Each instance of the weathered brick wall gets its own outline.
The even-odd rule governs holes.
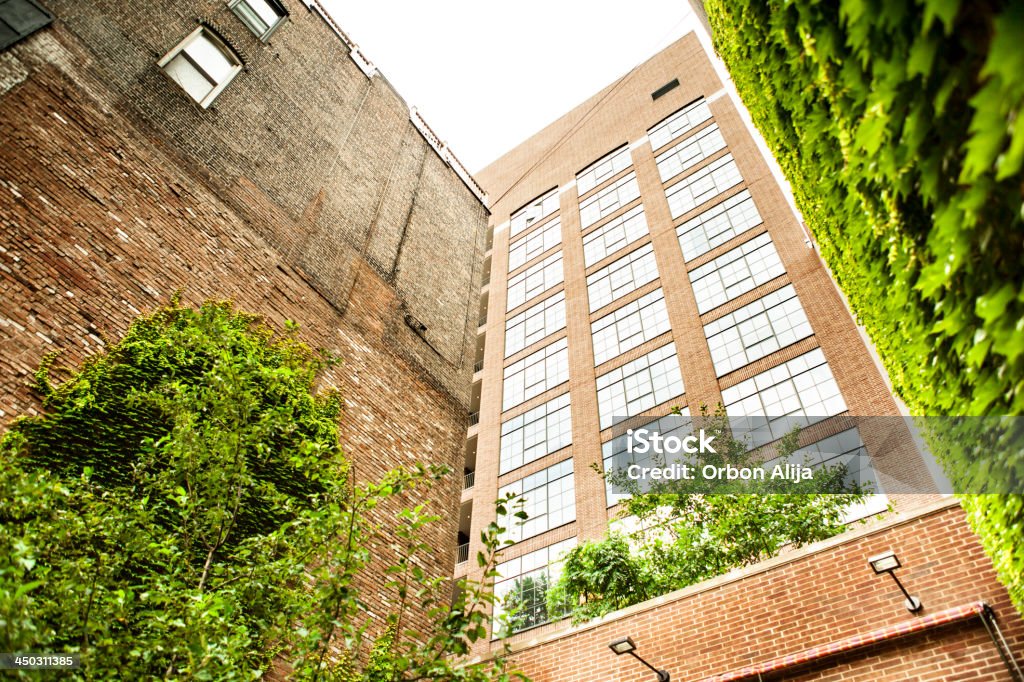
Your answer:
[[[0,425],[39,407],[27,381],[45,353],[60,349],[63,363],[75,364],[122,334],[136,315],[165,303],[176,289],[188,305],[210,298],[232,298],[240,309],[260,313],[279,328],[288,319],[299,323],[303,340],[342,356],[344,363],[324,376],[324,384],[339,387],[346,399],[341,438],[360,480],[372,480],[394,466],[420,461],[446,464],[461,473],[485,208],[409,123],[406,106],[381,78],[368,79],[352,64],[338,38],[299,4],[269,46],[241,44],[248,65],[210,110],[202,112],[157,71],[155,59],[190,31],[200,3],[87,3],[49,2],[59,21],[0,55]],[[427,494],[443,520],[428,531],[427,542],[439,550],[424,563],[432,575],[451,575],[461,476],[454,476]],[[386,535],[375,542],[372,586],[381,585],[380,571],[395,558]],[[207,11],[225,25],[238,23],[221,2],[209,2]],[[408,312],[428,325],[424,341],[404,323]],[[369,598],[373,617],[384,618],[389,604]],[[423,628],[424,618],[414,614],[410,626]],[[230,33],[246,33],[240,22]]]
[[[513,662],[536,682],[580,682],[654,679],[654,675],[629,655],[615,656],[608,648],[609,641],[631,635],[644,659],[670,672],[673,682],[690,682],[733,670],[977,601],[990,603],[1018,661],[1024,659],[1024,625],[955,502],[916,511],[887,525],[819,543],[748,569],[717,578],[609,616],[604,621],[545,636],[527,633],[517,636]],[[978,680],[992,682],[1012,679],[979,618],[974,618],[765,676],[764,680],[869,682]],[[866,558],[892,548],[904,563],[898,574],[910,592],[920,598],[925,608],[913,616],[903,606],[903,596],[888,576],[875,576]]]

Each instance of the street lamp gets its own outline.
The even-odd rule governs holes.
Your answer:
[[[919,598],[910,594],[905,588],[895,574],[895,570],[901,567],[901,563],[895,552],[889,551],[872,557],[871,556],[868,560],[875,573],[878,574],[888,573],[894,580],[906,598],[904,605],[910,613],[916,613],[922,609],[922,604]]]
[[[609,648],[617,655],[621,655],[627,653],[631,655],[657,674],[658,682],[670,682],[670,674],[666,671],[655,668],[635,653],[636,649],[636,645],[632,639],[628,636],[613,641],[609,644]]]

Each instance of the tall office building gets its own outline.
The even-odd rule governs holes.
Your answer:
[[[530,584],[523,624],[538,628],[550,619],[543,605],[543,583],[557,575],[559,555],[576,542],[602,537],[615,514],[617,499],[593,469],[606,466],[618,447],[611,428],[618,417],[664,417],[675,407],[692,416],[721,404],[729,416],[808,417],[814,424],[801,433],[801,444],[838,457],[856,453],[887,453],[880,468],[885,494],[934,491],[909,436],[897,442],[851,423],[850,416],[900,415],[897,406],[841,296],[694,34],[689,34],[601,91],[484,169],[477,177],[492,199],[490,250],[487,254],[473,394],[479,421],[468,430],[466,489],[463,494],[458,575],[474,575],[479,531],[494,519],[493,500],[510,492],[524,496],[529,519],[510,533],[517,543],[503,552],[498,594]],[[906,507],[928,502],[923,495],[899,500]]]

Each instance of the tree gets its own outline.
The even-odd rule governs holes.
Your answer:
[[[622,472],[600,472],[606,479],[631,493],[620,508],[618,518],[631,520],[636,528],[627,534],[613,531],[600,540],[581,543],[568,553],[560,580],[549,593],[549,599],[571,603],[574,622],[586,620],[775,556],[786,547],[798,547],[836,535],[845,529],[844,511],[864,499],[866,488],[851,480],[846,465],[817,467],[813,481],[709,481],[705,479],[656,481],[642,489]],[[696,464],[742,468],[752,465],[757,452],[743,439],[735,437],[721,406],[712,416],[702,407],[702,415],[694,422],[714,437],[714,453],[703,453]],[[799,429],[795,429],[778,441],[775,452],[780,461],[792,458],[798,449]]]
[[[485,608],[494,599],[485,585],[466,582],[452,605],[449,580],[427,576],[420,565],[428,548],[419,536],[437,518],[426,503],[399,513],[394,539],[400,560],[388,570],[386,588],[396,595],[397,608],[369,654],[369,621],[360,595],[370,558],[368,541],[382,530],[374,513],[385,500],[413,490],[425,500],[445,469],[423,466],[391,472],[375,483],[355,485],[338,442],[339,395],[314,389],[320,372],[338,361],[299,342],[294,324],[283,335],[225,302],[210,302],[195,310],[173,303],[135,321],[125,336],[55,385],[50,380],[54,358],[46,359],[36,376],[44,413],[12,422],[0,446],[0,650],[80,653],[83,665],[77,675],[90,678],[255,679],[282,654],[300,679],[399,680],[510,680],[502,655],[488,663],[469,664],[459,659],[486,630]],[[496,524],[484,532],[485,551],[477,557],[488,579],[492,578],[501,529]],[[431,619],[430,632],[414,632],[405,623],[410,608],[423,609]]]

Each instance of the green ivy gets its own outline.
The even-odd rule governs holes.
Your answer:
[[[1024,204],[1022,198],[1024,74],[1024,4],[996,1],[968,3],[955,0],[844,0],[838,3],[747,0],[708,0],[706,4],[716,50],[725,62],[740,95],[791,184],[797,202],[831,270],[880,353],[897,392],[917,414],[944,415],[1021,414],[1024,409],[1024,293],[1020,282],[1024,259]],[[1024,509],[1019,495],[964,499],[971,520],[1020,608],[1024,606]],[[956,451],[940,455],[953,481],[971,463]]]

